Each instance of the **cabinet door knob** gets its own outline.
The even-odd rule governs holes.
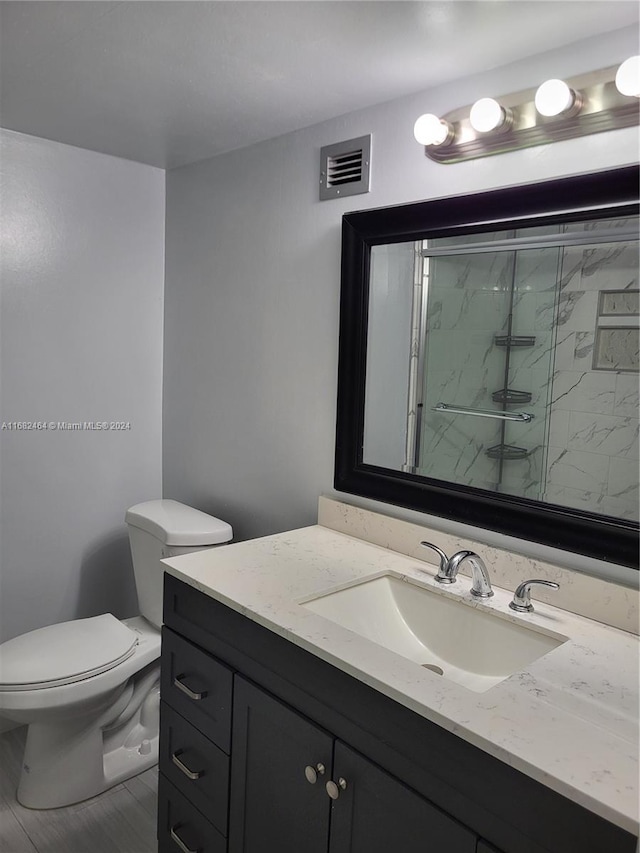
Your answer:
[[[325,767],[322,763],[318,763],[315,767],[307,765],[304,770],[305,776],[307,780],[310,784],[315,784],[317,781],[318,775],[323,775],[325,772]]]
[[[171,838],[183,853],[199,853],[200,848],[197,849],[189,848],[179,836],[176,832],[183,825],[179,823],[174,826],[170,828],[170,834]]]
[[[203,775],[203,771],[194,771],[187,767],[179,757],[182,753],[182,750],[174,752],[171,756],[172,761],[182,772],[186,776],[191,780],[197,780]]]
[[[194,701],[198,701],[202,699],[207,695],[206,691],[199,692],[195,692],[185,685],[182,679],[186,678],[184,673],[175,677],[173,682],[174,686]]]
[[[340,777],[337,783],[330,779],[326,784],[326,789],[327,793],[331,799],[336,800],[338,799],[341,790],[345,790],[347,787],[347,783],[344,778]]]

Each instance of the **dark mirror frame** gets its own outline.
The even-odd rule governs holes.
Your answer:
[[[342,224],[342,248],[336,448],[334,485],[336,490],[427,513],[621,565],[638,568],[638,523],[588,512],[497,493],[363,463],[364,415],[370,257],[372,246],[416,240],[590,219],[638,216],[640,168],[633,166],[602,172],[467,195],[344,214]]]

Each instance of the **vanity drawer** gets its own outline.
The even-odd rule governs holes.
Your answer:
[[[162,639],[161,698],[227,754],[230,749],[232,693],[232,671],[201,649],[164,627]]]
[[[158,853],[227,853],[227,840],[160,772],[158,783]]]
[[[161,772],[226,836],[227,824],[229,781],[229,757],[169,706],[162,702],[161,707],[160,747],[159,763]]]

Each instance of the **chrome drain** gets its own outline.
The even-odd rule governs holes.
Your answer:
[[[420,666],[427,669],[439,675],[445,674],[442,668],[434,664],[425,663]]]

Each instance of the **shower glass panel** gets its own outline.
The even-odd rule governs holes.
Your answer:
[[[423,246],[423,291],[427,296],[424,348],[424,379],[421,426],[414,472],[444,480],[539,499],[544,491],[544,453],[553,351],[552,331],[560,253],[558,248],[429,256],[430,246]]]
[[[638,520],[638,351],[639,299],[637,218],[562,224],[375,246],[371,253],[363,462],[422,476],[623,518]]]

